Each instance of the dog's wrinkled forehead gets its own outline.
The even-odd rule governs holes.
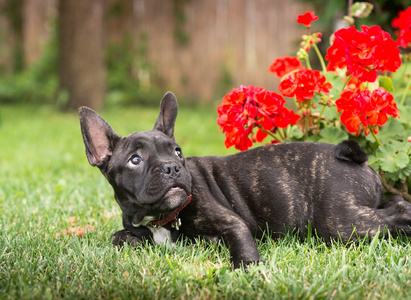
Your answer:
[[[127,136],[122,138],[118,146],[114,151],[122,154],[126,156],[134,154],[138,154],[140,155],[154,153],[166,153],[173,149],[177,146],[176,142],[171,139],[166,135],[159,131],[155,131],[151,131],[139,132],[135,132]]]

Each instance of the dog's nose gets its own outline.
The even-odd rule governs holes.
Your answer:
[[[177,177],[180,171],[180,169],[177,164],[173,163],[167,163],[162,166],[162,172],[165,177],[168,177],[173,178]]]

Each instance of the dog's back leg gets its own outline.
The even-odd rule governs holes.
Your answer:
[[[411,236],[411,204],[403,199],[403,197],[396,195],[384,202],[379,206],[378,211],[383,212],[387,220],[387,226],[391,233],[395,234],[399,231],[403,231],[406,235]]]
[[[387,237],[388,232],[383,232],[386,228],[392,236],[397,236],[398,232],[402,232],[411,237],[411,203],[405,201],[402,197],[397,195],[382,203],[377,209],[367,208],[358,208],[355,218],[357,221],[353,224],[358,235],[362,238],[366,234],[373,236],[379,232],[381,237]]]
[[[378,234],[382,237],[388,237],[388,230],[392,236],[397,236],[398,232],[402,232],[411,237],[411,203],[406,202],[401,196],[394,196],[387,201],[382,203],[377,207],[353,205],[347,206],[340,206],[346,210],[341,209],[338,214],[329,213],[328,217],[324,219],[326,227],[315,224],[314,227],[318,232],[321,237],[328,241],[327,237],[334,239],[340,239],[345,243],[349,241],[363,238],[367,236],[372,237]],[[329,231],[324,231],[324,228]],[[334,235],[338,233],[338,236]]]

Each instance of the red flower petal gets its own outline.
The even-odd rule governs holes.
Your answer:
[[[394,72],[401,66],[400,51],[388,33],[384,31],[378,26],[367,27],[361,25],[362,33],[353,26],[351,27],[338,30],[334,35],[335,37],[333,43],[328,49],[325,59],[329,61],[328,69],[331,70],[338,68],[342,69],[346,67],[348,72],[362,81],[367,81],[372,82],[376,80],[377,72],[379,71],[386,72],[384,71]]]
[[[302,65],[298,58],[294,56],[295,57],[284,56],[286,57],[277,58],[274,60],[272,64],[268,67],[268,71],[276,74],[280,78],[295,70],[296,70],[302,67]]]
[[[303,67],[301,70],[286,77],[280,84],[278,88],[281,93],[286,97],[296,97],[297,101],[302,102],[313,97],[315,93],[329,93],[329,89],[331,89],[332,85],[326,81],[325,76],[320,72],[316,70],[310,70]]]
[[[276,132],[276,124],[281,124],[282,128],[286,127],[290,124],[295,124],[299,116],[293,112],[289,112],[284,106],[285,101],[282,96],[276,93],[272,92],[260,87],[250,86],[240,86],[240,88],[231,90],[233,91],[223,97],[221,105],[217,108],[218,116],[217,122],[225,135],[225,145],[227,148],[234,146],[240,150],[245,150],[252,146],[251,136],[253,140],[262,141],[267,135],[266,131]],[[252,133],[254,129],[258,130],[256,134]],[[277,122],[280,118],[281,122]]]
[[[312,12],[307,12],[302,15],[298,15],[297,18],[297,23],[304,25],[304,26],[309,27],[311,26],[311,22],[318,20],[320,18],[317,16],[315,16],[315,12],[314,11]]]
[[[394,101],[394,97],[383,88],[378,88],[371,93],[367,88],[356,87],[354,90],[347,89],[342,92],[340,98],[336,100],[337,111],[343,111],[340,118],[342,123],[346,126],[348,132],[352,133],[356,132],[358,134],[363,130],[360,126],[360,124],[364,127],[372,126],[374,132],[378,131],[378,126],[382,126],[388,121],[388,115],[395,117],[399,115]],[[364,132],[366,135],[370,132],[369,127]]]

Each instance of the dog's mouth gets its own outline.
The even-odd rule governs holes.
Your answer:
[[[158,211],[162,213],[166,213],[174,210],[178,208],[185,203],[188,196],[188,195],[186,191],[183,187],[179,186],[173,186],[167,190],[163,197],[154,205]]]
[[[186,191],[182,188],[177,186],[173,186],[175,187],[172,187],[168,190],[164,196],[165,197],[167,197],[173,195],[175,193],[181,192],[185,192]]]

